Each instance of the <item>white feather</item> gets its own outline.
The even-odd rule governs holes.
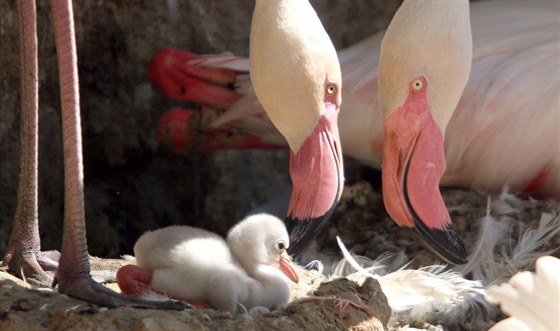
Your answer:
[[[478,242],[469,259],[469,263],[463,266],[456,267],[455,270],[465,275],[470,274],[471,278],[481,280],[485,285],[504,281],[520,270],[528,270],[539,256],[551,254],[552,250],[546,250],[542,247],[560,232],[560,205],[551,205],[548,212],[542,212],[538,221],[538,227],[534,229],[527,228],[530,220],[520,221],[520,211],[533,208],[534,200],[522,200],[506,191],[493,201],[488,197],[487,214],[480,220],[481,228],[478,237]],[[519,239],[513,248],[510,243],[513,230],[518,226]]]
[[[189,61],[188,64],[191,65],[199,65],[209,67],[228,69],[235,71],[242,72],[249,72],[249,63],[247,58],[240,57],[234,56],[228,52],[224,52],[223,54],[217,55],[209,55]]]
[[[357,272],[346,276],[349,278],[361,282],[367,277],[373,277],[379,281],[392,309],[397,312],[408,311],[417,305],[424,305],[430,302],[438,302],[446,304],[456,304],[461,302],[468,298],[484,293],[481,282],[464,279],[459,273],[446,270],[447,266],[443,265],[437,265],[421,268],[417,270],[403,268],[383,276],[376,272],[385,268],[378,263],[374,263],[371,267],[363,268],[346,248],[340,239],[337,237],[338,244],[342,251],[344,259],[341,263],[348,262]]]
[[[457,327],[471,329],[487,329],[492,319],[497,318],[497,310],[484,300],[484,290],[480,282],[465,279],[461,274],[447,270],[445,265],[437,265],[421,268],[417,270],[401,268],[389,273],[387,267],[381,263],[388,260],[386,256],[382,258],[381,262],[357,257],[369,267],[364,268],[346,248],[342,242],[338,240],[339,245],[344,257],[336,270],[343,270],[349,265],[358,271],[345,276],[361,284],[366,277],[372,277],[378,280],[393,312],[391,317],[390,324],[392,329],[414,330],[408,326],[420,326],[427,323],[444,325],[448,328]]]

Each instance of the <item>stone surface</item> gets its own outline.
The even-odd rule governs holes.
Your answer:
[[[163,311],[159,310],[124,308],[109,309],[96,306],[61,295],[49,289],[30,289],[26,283],[0,270],[0,329],[8,331],[27,330],[128,330],[148,331],[165,330],[342,330],[386,330],[391,311],[377,281],[369,279],[361,286],[346,279],[339,279],[322,284],[317,280],[325,278],[315,272],[299,269],[302,285],[293,285],[301,290],[292,290],[293,301],[284,306],[263,314],[240,314],[233,316],[229,313],[210,310]],[[93,259],[92,264],[99,269],[106,269],[127,263],[121,260]],[[307,291],[303,292],[305,288],[317,289],[312,295],[307,296]],[[109,284],[110,288],[118,290],[115,284]]]

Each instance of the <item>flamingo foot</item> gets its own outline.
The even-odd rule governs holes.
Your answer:
[[[333,301],[334,303],[334,307],[339,311],[340,315],[344,315],[348,306],[352,306],[364,312],[370,317],[376,317],[372,311],[370,307],[363,303],[358,302],[354,301],[356,300],[346,299],[333,295],[317,295],[315,296],[305,297],[294,300],[288,305],[290,305],[298,303],[309,302],[324,300]]]
[[[338,298],[332,298],[335,302],[335,306],[339,311],[340,315],[344,315],[347,307],[351,305],[352,306],[366,313],[370,317],[375,317],[373,313],[370,308],[366,305],[362,303],[359,303],[353,300],[348,299]]]
[[[73,275],[62,273],[58,271],[55,280],[58,284],[60,292],[75,298],[103,306],[111,307],[128,306],[138,308],[178,310],[191,309],[191,306],[181,301],[173,301],[169,300],[163,301],[152,301],[130,296],[125,296],[113,291],[94,281],[88,273]]]
[[[162,90],[167,97],[177,100],[190,101],[202,104],[214,105],[225,109],[228,108],[241,97],[233,89],[238,72],[227,69],[207,67],[202,65],[191,64],[190,61],[195,60],[201,57],[193,53],[187,52],[172,48],[165,48],[158,51],[151,59],[148,70],[150,79]]]
[[[169,298],[170,297],[153,289],[150,286],[152,279],[152,272],[135,265],[125,265],[118,270],[116,276],[117,283],[120,289],[123,294],[140,298],[152,293],[154,293],[163,297]],[[193,308],[200,309],[210,308],[207,304],[198,302],[188,301],[188,304],[192,305]],[[180,298],[176,298],[174,299],[181,300]]]
[[[235,149],[282,148],[283,146],[263,142],[260,138],[254,135],[237,133],[231,132],[228,126],[216,128],[209,127],[223,111],[214,108],[206,107],[200,111],[189,109],[181,109],[177,108],[166,111],[162,116],[157,124],[156,133],[158,140],[168,147],[174,152],[179,153],[183,153],[191,151],[202,151],[206,152],[224,149]]]
[[[52,283],[58,264],[58,257],[51,253],[51,251],[46,252],[42,252],[37,249],[28,247],[22,241],[12,240],[9,245],[2,261],[1,266],[7,266],[10,271],[33,286],[42,287],[50,287]]]

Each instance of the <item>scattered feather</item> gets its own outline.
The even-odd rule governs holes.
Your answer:
[[[455,270],[474,279],[478,279],[487,285],[504,281],[519,271],[531,269],[533,264],[540,256],[552,254],[556,249],[544,249],[545,244],[560,233],[560,208],[553,209],[549,212],[542,212],[536,229],[529,229],[525,222],[520,222],[518,213],[524,208],[523,204],[536,202],[529,200],[522,200],[505,190],[496,200],[492,201],[488,198],[486,216],[479,221],[481,228],[479,232],[477,245],[469,258],[469,263],[455,268]],[[519,240],[515,246],[511,245],[511,235],[513,231],[517,231]]]
[[[320,273],[322,274],[323,272],[323,263],[319,260],[313,260],[305,265],[304,268],[307,270],[316,270]]]
[[[172,299],[171,297],[165,294],[151,290],[147,287],[144,292],[142,292],[140,296],[142,299],[156,301],[167,301]]]
[[[251,308],[250,308],[247,313],[247,316],[252,319],[261,316],[270,312],[270,311],[271,310],[266,307],[260,306],[256,306]]]
[[[81,304],[77,304],[77,305],[72,306],[66,309],[65,312],[69,312],[77,310],[79,307],[80,309]]]
[[[123,260],[130,262],[134,264],[136,263],[136,259],[135,257],[131,255],[126,254],[121,256]]]
[[[398,270],[381,275],[386,270],[381,261],[373,261],[363,258],[358,258],[362,263],[358,262],[355,257],[346,249],[341,240],[337,238],[344,260],[340,264],[347,264],[357,271],[345,276],[360,283],[367,277],[372,277],[378,280],[384,292],[393,311],[391,322],[401,327],[404,325],[419,326],[426,322],[451,326],[465,326],[471,329],[486,329],[491,323],[487,317],[497,315],[497,310],[484,300],[484,290],[481,282],[465,279],[460,273],[449,270],[446,265],[436,265],[417,269],[406,269],[407,264]],[[364,269],[363,262],[369,266]],[[346,267],[339,266],[339,271]]]

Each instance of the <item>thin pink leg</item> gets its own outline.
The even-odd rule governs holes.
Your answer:
[[[64,153],[65,197],[63,238],[59,265],[55,277],[55,281],[59,286],[59,292],[90,302],[107,306],[119,306],[124,305],[151,308],[174,309],[182,309],[186,307],[183,303],[169,301],[165,302],[155,302],[123,296],[97,283],[91,278],[86,239],[83,188],[83,168],[82,157],[77,58],[72,4],[70,0],[51,0],[52,14],[54,23],[59,74],[62,114],[63,140]]]
[[[38,226],[38,75],[36,21],[36,11],[35,0],[19,0],[17,4],[18,10],[20,55],[21,115],[20,148],[20,170],[16,210],[12,233],[3,262],[8,265],[9,269],[34,285],[49,286],[52,282],[52,275],[48,275],[45,271],[53,273],[56,268],[56,262],[51,260],[40,252],[40,240]]]

